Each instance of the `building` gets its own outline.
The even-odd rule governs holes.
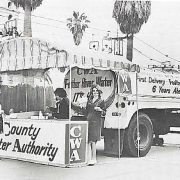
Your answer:
[[[8,37],[8,38],[12,36],[17,36],[18,34],[18,25],[19,13],[18,9],[14,6],[14,4],[9,1],[5,0],[1,0],[0,13],[0,34],[2,38],[3,39]]]

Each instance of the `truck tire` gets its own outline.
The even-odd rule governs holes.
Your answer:
[[[139,113],[139,131],[140,135],[139,148],[139,156],[143,157],[144,156],[148,153],[150,149],[153,142],[153,127],[152,123],[150,119],[147,115],[143,113]],[[137,115],[134,115],[131,120],[129,125],[125,132],[124,141],[124,146],[123,151],[124,153],[130,155],[128,156],[138,157],[138,149],[137,130]]]

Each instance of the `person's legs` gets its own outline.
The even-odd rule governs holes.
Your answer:
[[[89,142],[88,145],[88,163],[89,165],[93,165],[97,163],[96,156],[96,143],[94,142]]]
[[[96,142],[92,142],[91,144],[92,154],[92,159],[94,163],[97,163],[96,156]]]
[[[89,142],[88,145],[88,150],[87,148],[88,153],[87,157],[88,155],[87,159],[88,163],[91,161],[92,157],[92,153],[91,142]]]

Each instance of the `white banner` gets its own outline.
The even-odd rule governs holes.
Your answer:
[[[0,136],[0,156],[29,161],[46,164],[55,165],[67,165],[71,163],[71,162],[76,163],[81,163],[86,161],[86,155],[87,133],[81,133],[81,129],[83,132],[87,132],[87,127],[87,122],[76,122],[73,126],[73,122],[60,121],[40,120],[27,120],[5,119],[3,126],[3,132]],[[84,149],[80,151],[84,155],[78,153],[80,149]],[[82,127],[81,128],[82,124],[86,125],[86,126]],[[78,135],[74,133],[74,132],[78,132]],[[74,140],[72,135],[75,135]],[[73,151],[72,147],[73,145]]]
[[[137,94],[144,95],[169,97],[176,97],[180,98],[180,76],[176,75],[161,73],[157,73],[153,72],[155,73],[139,73],[138,76],[138,85],[139,93]]]

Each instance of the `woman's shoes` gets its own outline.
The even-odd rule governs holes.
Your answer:
[[[95,166],[93,165],[97,164],[97,160],[90,160],[88,164],[90,166]]]

